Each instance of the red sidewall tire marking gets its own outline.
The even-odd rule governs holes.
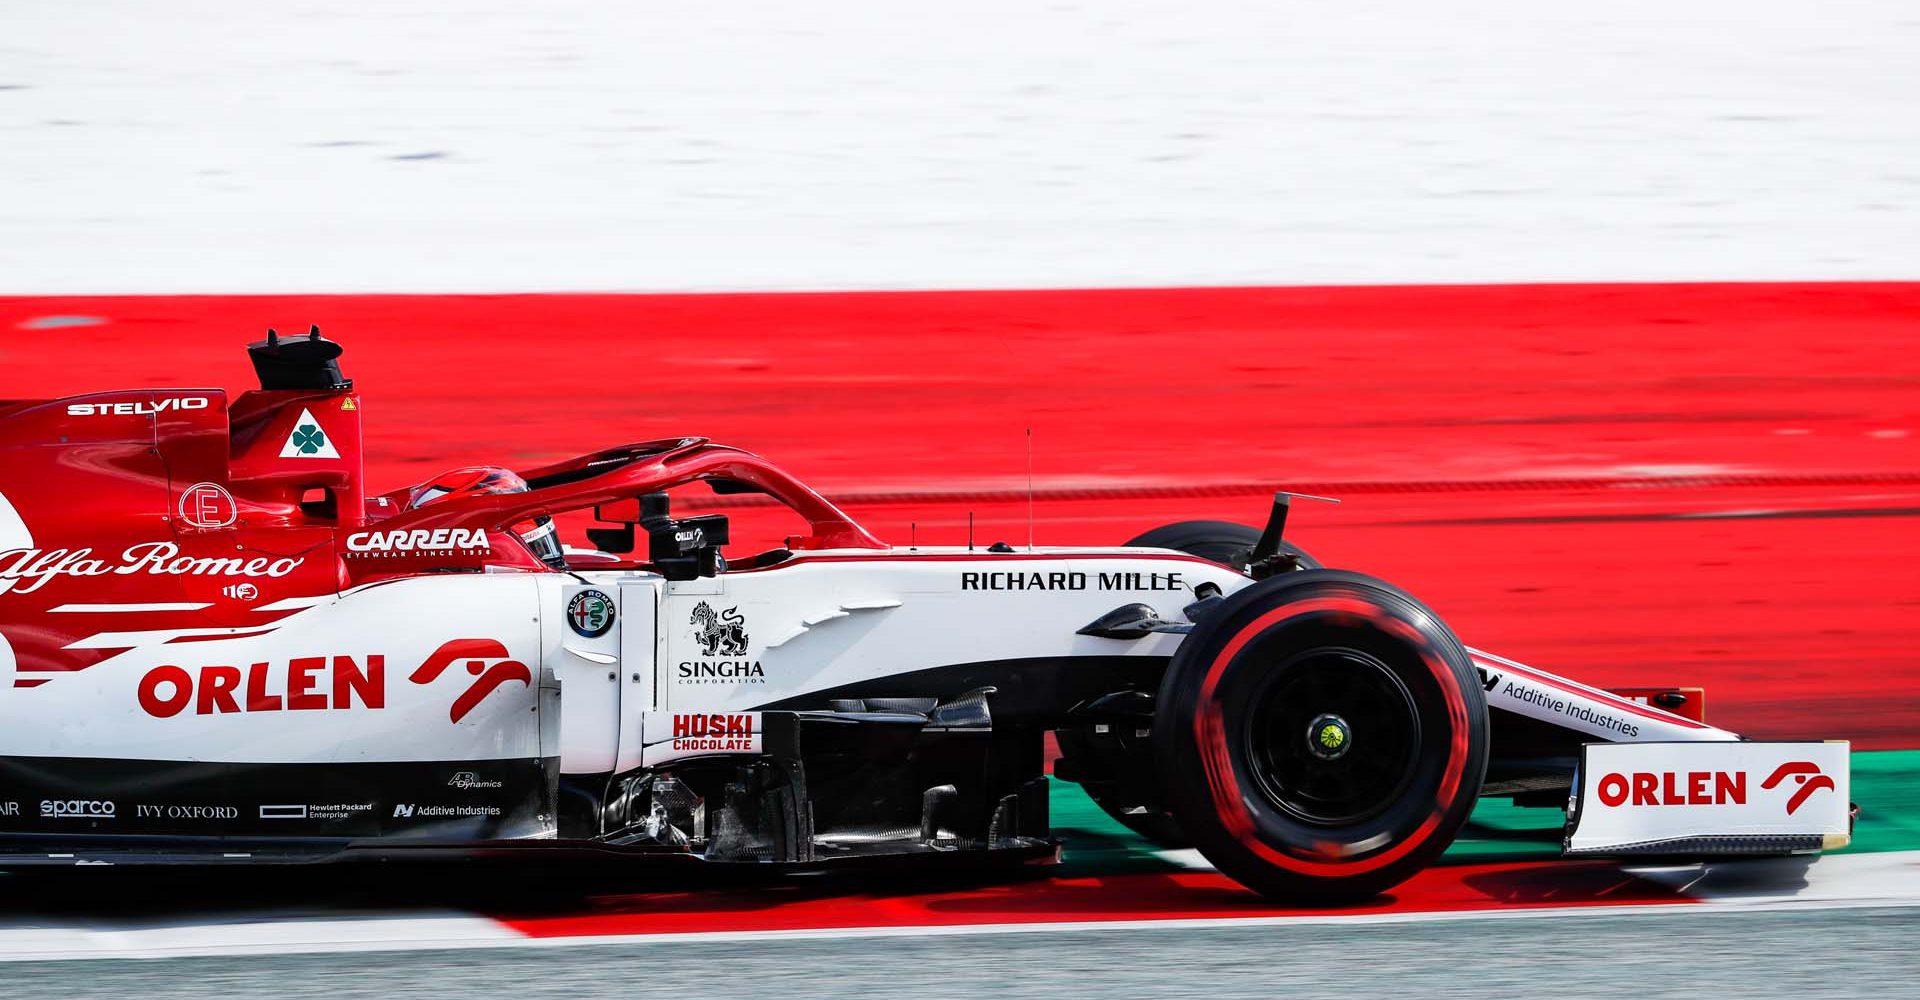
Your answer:
[[[1392,863],[1424,843],[1444,817],[1459,791],[1469,750],[1467,707],[1451,667],[1434,652],[1428,640],[1409,624],[1382,613],[1376,605],[1354,597],[1323,597],[1294,602],[1267,612],[1242,629],[1217,653],[1201,685],[1194,721],[1203,766],[1215,808],[1226,828],[1240,843],[1276,867],[1306,875],[1335,876],[1364,874]],[[1328,862],[1294,857],[1274,849],[1256,837],[1254,820],[1241,795],[1239,783],[1232,766],[1221,709],[1214,695],[1227,666],[1252,638],[1277,624],[1306,615],[1328,613],[1355,618],[1390,632],[1414,646],[1445,696],[1452,732],[1449,754],[1432,813],[1413,834],[1387,850],[1359,860]]]

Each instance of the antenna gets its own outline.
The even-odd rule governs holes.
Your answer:
[[[968,526],[967,539],[968,543],[967,547],[969,552],[974,551],[974,512],[968,511]]]
[[[1029,504],[1029,552],[1034,551],[1034,502],[1033,479],[1033,433],[1030,427],[1026,429],[1027,475],[1027,488]]]
[[[910,522],[910,551],[917,551],[917,522]]]

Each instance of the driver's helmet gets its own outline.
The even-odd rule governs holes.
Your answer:
[[[528,492],[529,487],[521,477],[506,468],[476,466],[455,469],[413,489],[409,495],[407,509],[415,509],[449,497],[519,493]],[[534,554],[557,571],[567,568],[558,534],[552,519],[544,514],[531,520],[514,524],[513,529]]]

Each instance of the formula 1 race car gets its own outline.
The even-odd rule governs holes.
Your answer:
[[[966,855],[1041,862],[1058,856],[1048,821],[1047,733],[1061,749],[1052,777],[1076,782],[1119,821],[1164,844],[1188,844],[1247,887],[1285,899],[1344,900],[1384,891],[1435,859],[1482,795],[1567,807],[1570,854],[1807,853],[1844,843],[1850,831],[1845,743],[1751,743],[1703,722],[1699,692],[1679,687],[1603,692],[1461,644],[1435,614],[1395,586],[1358,573],[1321,568],[1283,537],[1289,497],[1278,495],[1263,530],[1208,521],[1168,525],[1116,548],[889,547],[768,460],[696,437],[626,444],[532,470],[466,469],[381,495],[363,489],[360,399],[319,331],[249,345],[260,391],[139,390],[0,404],[0,864],[301,862],[551,852],[614,860],[773,864],[797,869]],[[670,490],[769,497],[806,524],[779,547],[732,558],[728,515],[674,516]],[[566,519],[578,518],[591,545],[564,545]]]

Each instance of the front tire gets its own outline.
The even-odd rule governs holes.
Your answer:
[[[1268,897],[1324,903],[1364,899],[1396,885],[1430,863],[1452,840],[1474,805],[1485,770],[1489,735],[1484,695],[1464,648],[1436,616],[1398,588],[1358,573],[1316,570],[1275,576],[1235,593],[1182,644],[1161,684],[1155,717],[1154,739],[1167,806],[1186,836],[1221,871]]]
[[[1128,547],[1142,547],[1170,549],[1227,565],[1242,573],[1246,571],[1249,555],[1263,533],[1259,529],[1233,522],[1196,520],[1171,523],[1149,530],[1126,543]],[[1283,539],[1280,543],[1280,553],[1294,556],[1298,569],[1319,569],[1322,565],[1302,549]]]
[[[1263,533],[1258,529],[1235,522],[1195,520],[1167,524],[1147,531],[1126,543],[1127,547],[1164,548],[1204,558],[1246,573],[1249,555]],[[1163,808],[1127,804],[1115,796],[1118,789],[1113,782],[1095,780],[1081,786],[1108,816],[1161,848],[1180,849],[1193,846],[1173,816]],[[1062,731],[1059,736],[1062,751],[1068,756],[1092,760],[1096,756],[1088,738]],[[1318,569],[1320,564],[1300,548],[1283,539],[1280,552],[1293,556],[1299,569]],[[1121,766],[1117,760],[1108,766]]]

